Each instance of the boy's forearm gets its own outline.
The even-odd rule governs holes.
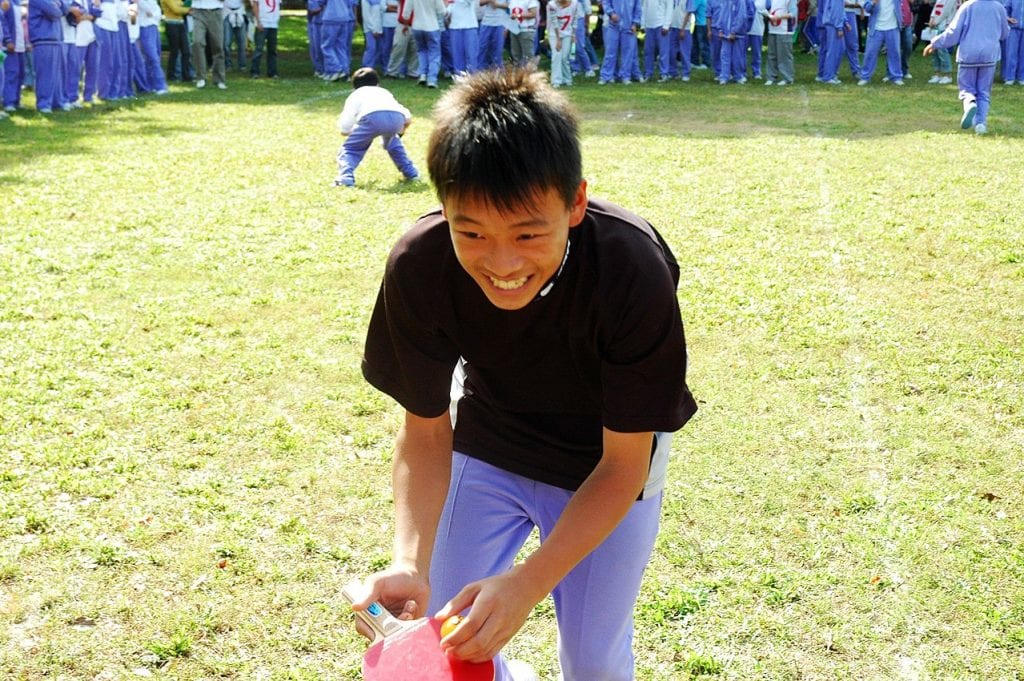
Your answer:
[[[605,450],[601,460],[567,505],[549,537],[518,569],[531,590],[530,598],[539,602],[583,559],[607,538],[627,514],[639,496],[648,477],[653,433],[616,433],[605,430],[604,441]]]
[[[439,417],[431,419],[419,417],[408,413],[396,439],[392,476],[395,510],[395,522],[394,561],[423,575],[428,575],[437,526],[447,493],[451,474],[452,442],[452,427],[448,412]]]

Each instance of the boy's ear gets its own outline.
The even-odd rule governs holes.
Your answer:
[[[587,206],[588,201],[587,188],[587,183],[584,178],[577,189],[570,209],[569,224],[570,228],[578,226],[582,222]]]

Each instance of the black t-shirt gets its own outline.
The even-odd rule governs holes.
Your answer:
[[[437,417],[449,409],[451,377],[460,356],[466,361],[465,393],[458,405],[454,449],[519,475],[567,489],[576,490],[593,469],[602,454],[602,426],[617,432],[676,431],[697,411],[695,402],[685,383],[686,349],[676,290],[680,270],[670,250],[651,225],[638,216],[606,202],[591,199],[581,224],[569,231],[570,246],[565,265],[549,292],[517,311],[496,308],[456,260],[447,222],[438,211],[424,216],[399,241],[391,252],[370,324],[362,367],[365,378],[417,416]]]

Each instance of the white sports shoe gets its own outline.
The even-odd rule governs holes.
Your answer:
[[[196,87],[197,89],[201,89],[205,88],[206,84],[205,80],[200,79],[196,81]]]
[[[984,135],[987,133],[987,129],[986,124],[980,123],[975,126],[975,133],[978,135]]]
[[[506,660],[506,666],[514,681],[540,681],[539,677],[531,666],[526,662],[519,660]]]

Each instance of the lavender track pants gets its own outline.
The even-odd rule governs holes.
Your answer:
[[[564,681],[633,681],[635,673],[632,648],[633,614],[644,572],[658,532],[662,495],[660,491],[636,503],[612,534],[564,578],[553,592],[559,631],[559,655]],[[452,478],[435,545],[431,570],[432,598],[427,612],[435,613],[467,583],[508,571],[534,528],[539,528],[541,542],[546,540],[574,493],[518,476],[457,452],[453,455]],[[497,661],[496,681],[512,681],[500,656]]]
[[[338,179],[346,185],[355,185],[355,170],[376,137],[381,137],[383,146],[396,166],[407,179],[418,175],[416,168],[408,156],[399,136],[405,126],[405,119],[402,113],[391,111],[376,111],[361,117],[345,140],[337,156],[339,172]]]
[[[976,103],[977,109],[974,121],[975,125],[986,123],[991,101],[991,91],[995,76],[996,67],[994,64],[985,66],[973,66],[959,65],[957,77],[958,87],[960,92],[959,97],[963,102],[965,110]]]

